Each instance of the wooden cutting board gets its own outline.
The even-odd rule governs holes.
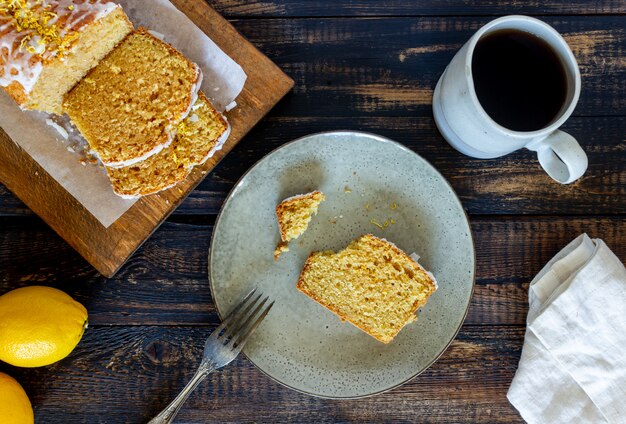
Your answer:
[[[217,164],[250,130],[293,86],[293,80],[283,73],[278,67],[240,35],[228,22],[202,0],[172,0],[173,4],[187,16],[243,68],[247,75],[245,86],[237,99],[237,107],[226,114],[232,128],[231,134],[223,149],[219,151],[202,166],[195,169],[186,181],[162,193],[140,199],[130,209],[108,228],[104,227],[80,204],[53,179],[25,152],[8,138],[5,132],[0,129],[0,181],[48,224],[102,274],[110,278],[134,252]]]

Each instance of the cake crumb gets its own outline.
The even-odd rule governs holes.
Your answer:
[[[346,193],[350,193],[353,191],[346,185],[344,188],[344,192]]]
[[[381,229],[381,230],[385,230],[387,228],[391,225],[393,225],[397,222],[395,220],[391,219],[386,219],[382,224],[377,222],[373,217],[370,221],[371,224]]]
[[[380,224],[377,222],[372,218],[370,221],[371,224],[383,230],[384,230],[384,226],[381,224]]]
[[[297,289],[334,313],[343,321],[348,321],[383,343],[389,343],[405,325],[415,320],[415,312],[437,288],[434,279],[401,250],[391,243],[367,233],[337,253],[331,251],[315,252],[309,255],[296,284]],[[349,266],[359,263],[366,266]],[[328,289],[329,284],[333,286],[333,290]],[[381,257],[386,259],[380,262]]]
[[[284,200],[276,206],[276,214],[281,238],[281,242],[276,248],[274,254],[275,260],[278,260],[281,254],[288,251],[288,243],[292,240],[298,238],[308,227],[313,215],[317,214],[318,208],[321,202],[325,201],[325,196],[320,190],[290,197]]]

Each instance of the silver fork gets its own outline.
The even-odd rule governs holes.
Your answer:
[[[272,302],[265,306],[270,297],[263,297],[260,293],[255,296],[256,288],[249,293],[243,299],[224,320],[220,326],[208,337],[205,344],[203,356],[197,371],[180,393],[164,410],[151,420],[148,424],[167,424],[171,423],[192,391],[213,371],[223,367],[233,361],[241,351],[251,335],[267,315],[275,302]]]

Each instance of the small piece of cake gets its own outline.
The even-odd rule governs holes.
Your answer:
[[[198,99],[189,116],[179,124],[177,134],[172,144],[158,153],[130,167],[112,168],[106,168],[115,193],[126,198],[134,198],[155,193],[170,187],[185,179],[189,174],[194,166],[202,164],[222,146],[228,136],[229,126],[225,119],[212,105],[203,93],[199,92]]]
[[[131,33],[75,86],[65,97],[63,105],[65,111],[88,142],[92,150],[107,167],[129,166],[156,154],[172,142],[178,125],[189,113],[196,100],[201,78],[200,68],[171,46],[153,36],[143,28]]]
[[[324,194],[318,190],[313,192],[291,197],[282,201],[276,208],[276,214],[278,221],[281,238],[281,242],[276,248],[274,252],[274,257],[276,261],[283,252],[289,251],[288,244],[291,240],[295,239],[305,232],[312,218],[312,215],[317,214],[318,208],[320,203],[325,200]]]
[[[120,6],[108,1],[94,0],[45,0],[0,0],[0,86],[24,109],[32,109],[61,114],[63,96],[77,83],[125,37],[132,31],[133,27]]]
[[[389,343],[405,325],[415,320],[417,309],[426,303],[427,299],[437,288],[434,278],[409,256],[391,243],[367,233],[351,243],[343,250],[337,253],[330,251],[312,253],[308,258],[301,273],[296,287],[305,294],[339,316],[342,321],[346,320],[383,343]]]

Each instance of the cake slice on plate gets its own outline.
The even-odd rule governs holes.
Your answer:
[[[63,96],[77,83],[125,37],[132,31],[133,27],[120,6],[112,2],[97,0],[85,1],[37,0],[0,1],[0,86],[23,108],[61,114]]]
[[[317,213],[320,203],[325,200],[324,194],[318,190],[310,193],[294,196],[283,200],[276,208],[276,214],[278,221],[281,241],[274,251],[274,257],[277,261],[281,254],[289,250],[288,243],[292,240],[297,238],[306,231],[313,215]]]
[[[383,343],[389,343],[405,325],[416,320],[416,310],[425,304],[428,298],[437,288],[434,278],[409,256],[393,244],[367,233],[351,243],[343,250],[337,253],[330,251],[311,253],[306,262],[297,283],[297,289],[339,316],[341,320],[346,320]]]
[[[75,86],[65,97],[63,105],[65,111],[88,142],[92,151],[98,156],[105,166],[112,167],[130,166],[159,152],[173,141],[177,127],[188,114],[196,100],[201,80],[200,69],[170,45],[153,36],[144,28],[131,33]]]
[[[202,164],[220,148],[229,136],[230,128],[224,117],[215,109],[203,93],[199,91],[199,96],[189,116],[179,124],[175,138],[171,145],[154,155],[130,167],[106,168],[115,193],[126,198],[133,198],[155,193],[173,186],[187,177],[194,166]]]

